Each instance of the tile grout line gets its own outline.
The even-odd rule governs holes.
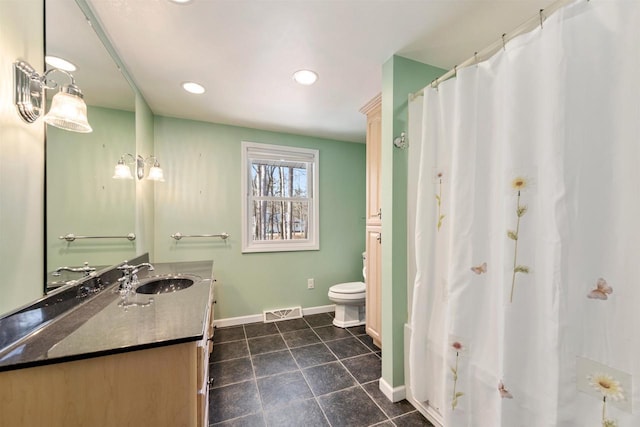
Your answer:
[[[356,382],[355,386],[349,387],[345,389],[339,390],[321,395],[325,396],[345,390],[358,387],[363,391],[380,410],[382,414],[386,417],[386,420],[382,421],[378,424],[388,421],[395,425],[395,424],[384,410],[378,404],[373,397],[368,394],[364,388],[347,367],[343,364],[342,360],[335,353],[326,343],[321,337],[319,337],[324,345],[325,345],[334,356],[343,368],[352,378]],[[354,338],[369,350],[369,353],[375,354],[365,343],[358,339],[356,335],[352,333],[352,331],[347,328],[343,328]],[[349,358],[345,358],[345,360],[366,355],[367,353],[362,354],[354,356]],[[340,338],[341,339],[346,339],[350,337]],[[333,341],[338,341],[336,340],[330,340]],[[311,329],[315,332],[315,330]]]
[[[352,376],[356,381],[357,385],[369,398],[378,408],[381,412],[386,418],[386,420],[381,421],[373,425],[373,426],[381,424],[388,421],[392,423],[395,427],[395,422],[393,422],[391,417],[384,410],[373,397],[368,393],[364,387],[364,384],[361,384],[352,374]],[[346,328],[349,333],[357,340],[369,350],[369,352],[361,355],[354,356],[350,358],[345,358],[344,360],[351,359],[373,353],[377,357],[379,356],[368,346],[363,341],[358,338],[359,335],[355,335],[350,329]],[[351,374],[349,370],[342,362],[343,359],[338,359],[345,369]],[[374,380],[370,382],[377,381]]]
[[[247,347],[247,351],[249,354],[249,360],[251,364],[253,375],[253,382],[254,382],[260,403],[260,407],[261,409],[260,413],[263,421],[266,426],[267,423],[265,417],[265,411],[264,404],[257,381],[257,377],[255,367],[253,360],[253,355],[250,348],[248,335],[246,331],[245,325],[242,325],[245,337],[245,343]],[[244,416],[249,415],[248,413]]]
[[[274,353],[286,349],[298,369],[265,376],[265,378],[298,371],[301,375],[313,397],[306,399],[297,399],[301,402],[314,399],[328,425],[332,426],[323,408],[320,404],[319,397],[328,396],[343,391],[359,387],[384,415],[385,419],[375,424],[371,424],[369,427],[376,426],[388,422],[397,427],[395,419],[417,411],[413,410],[393,417],[387,413],[364,387],[364,385],[374,383],[374,380],[361,384],[343,362],[349,360],[374,354],[380,359],[379,354],[359,337],[366,334],[357,334],[349,328],[343,328],[348,332],[348,336],[334,339],[324,340],[314,328],[330,327],[333,324],[312,326],[303,315],[302,319],[307,326],[300,329],[287,330],[283,331],[274,321],[277,333],[258,336],[252,338],[263,338],[278,335],[285,345],[285,349],[269,351],[258,355]],[[338,362],[354,381],[354,385],[341,390],[337,390],[317,396],[303,372],[304,369],[334,363]],[[303,368],[302,368],[293,354],[292,349],[303,348],[318,344],[322,344],[336,360]],[[244,341],[246,346],[252,371],[252,379],[259,395],[261,411],[242,415],[222,422],[228,422],[251,415],[260,414],[263,422],[267,424],[264,402],[257,381],[258,380],[252,354],[249,345],[249,339],[245,325],[240,325],[245,339],[220,342],[216,344]],[[326,343],[355,337],[359,344],[364,346],[367,352],[342,359]],[[284,334],[305,331],[308,327],[320,341],[292,347],[286,339]],[[218,363],[241,359],[243,356],[209,363]],[[241,383],[245,381],[226,384],[225,386]],[[212,426],[215,424],[207,424]]]
[[[324,417],[324,418],[329,426],[332,427],[331,421],[329,419],[325,411],[312,388],[303,371],[288,345],[287,343],[288,350],[291,356],[298,367],[303,378],[313,396],[313,398],[317,406],[320,410]],[[305,318],[304,322],[308,325],[311,330],[318,338],[323,345],[329,349],[306,319]]]

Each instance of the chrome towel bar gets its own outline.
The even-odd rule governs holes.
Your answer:
[[[78,239],[88,239],[121,238],[125,238],[131,241],[135,240],[137,236],[133,233],[130,233],[125,236],[77,236],[72,233],[66,234],[68,235],[58,237],[61,240],[65,240],[68,242],[72,242]]]
[[[177,241],[183,239],[181,238],[189,237],[187,238],[194,237],[218,237],[226,241],[230,236],[229,234],[225,232],[217,234],[204,234],[186,235],[179,232],[177,232],[169,236]]]

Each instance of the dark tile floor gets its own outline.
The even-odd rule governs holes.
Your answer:
[[[347,426],[351,427],[382,426],[432,426],[406,399],[394,404],[387,400],[378,387],[381,370],[380,352],[362,327],[343,329],[332,326],[332,317],[328,312],[274,323],[257,323],[217,329],[214,335],[214,348],[210,361],[210,376],[214,379],[210,394],[210,425],[215,426],[239,427],[270,426],[280,427]]]

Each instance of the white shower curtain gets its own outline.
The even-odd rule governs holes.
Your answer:
[[[412,396],[440,413],[446,427],[595,426],[640,426],[640,332],[640,247],[640,1],[580,0],[551,15],[541,28],[513,40],[487,61],[459,70],[456,77],[424,92],[422,135],[415,216],[416,271],[410,321],[409,384]]]

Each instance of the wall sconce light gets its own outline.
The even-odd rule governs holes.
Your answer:
[[[65,130],[84,133],[93,132],[87,120],[87,108],[81,91],[75,84],[74,76],[65,70],[54,68],[47,71],[41,76],[36,72],[30,64],[22,61],[14,62],[14,82],[15,86],[14,99],[19,115],[26,123],[34,123],[45,110],[45,89],[54,89],[60,86],[59,92],[53,97],[50,111],[42,118],[46,123]],[[48,76],[55,71],[65,74],[72,80],[66,85],[61,85]]]
[[[144,158],[139,155],[135,156],[129,153],[124,153],[116,164],[113,179],[133,179],[133,177],[129,164],[135,165],[136,171],[136,176],[138,180],[143,179],[145,174],[145,164],[152,164],[152,165],[147,176],[147,180],[164,182],[163,172],[157,159],[155,156],[151,156]],[[128,163],[125,158],[128,156],[131,159]]]

